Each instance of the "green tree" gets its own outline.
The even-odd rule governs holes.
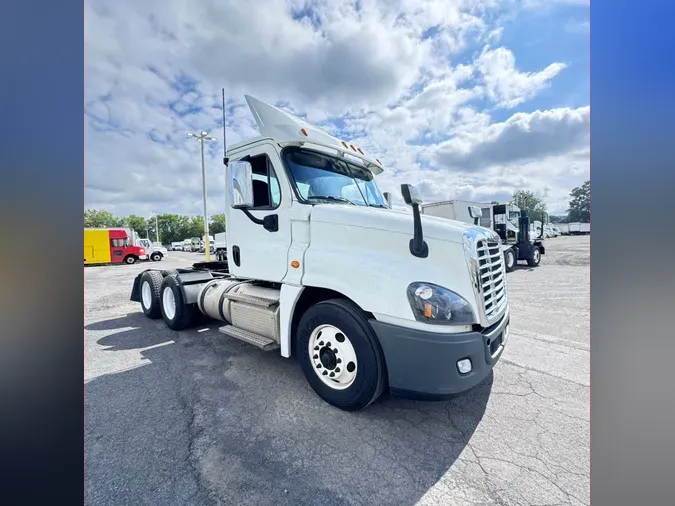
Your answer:
[[[573,188],[570,193],[571,199],[569,204],[568,217],[569,222],[575,222],[590,223],[590,180],[587,180],[582,186]]]
[[[211,222],[209,225],[210,234],[213,235],[227,231],[226,230],[226,217],[225,213],[218,213],[211,216]]]
[[[145,237],[148,232],[149,225],[148,220],[140,216],[134,215],[132,214],[124,219],[128,227],[134,230],[138,233],[140,237]],[[152,220],[153,227],[154,229],[154,220]],[[154,240],[154,235],[150,238]]]
[[[204,235],[204,221],[202,215],[192,216],[192,217],[188,218],[189,222],[188,235],[184,238],[188,238],[197,237],[202,238]]]
[[[92,209],[84,211],[84,226],[87,227],[98,228],[117,227],[121,226],[121,221],[108,211]]]
[[[545,202],[541,199],[535,196],[533,192],[526,190],[519,190],[514,192],[512,198],[513,202],[522,210],[526,210],[531,220],[539,220],[543,222],[547,222],[547,207]]]
[[[550,222],[553,223],[567,223],[567,216],[565,215],[550,215]]]

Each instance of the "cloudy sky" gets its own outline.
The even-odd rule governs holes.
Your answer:
[[[209,213],[224,211],[225,182],[222,161],[222,88],[226,88],[228,144],[258,134],[245,102],[246,93],[303,116],[341,138],[357,144],[383,161],[385,171],[379,179],[381,188],[398,196],[401,182],[417,184],[427,202],[460,198],[483,201],[508,199],[515,189],[529,189],[545,199],[552,213],[566,211],[570,189],[589,178],[589,0],[146,0],[87,0],[85,15],[86,160],[85,175],[85,208],[107,209],[117,215],[173,212],[198,215],[202,209],[199,143],[185,138],[188,131],[208,130],[218,140],[209,145],[206,161]]]

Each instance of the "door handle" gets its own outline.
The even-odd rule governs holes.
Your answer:
[[[237,267],[240,266],[240,250],[239,246],[235,245],[232,248],[232,257],[234,262]]]

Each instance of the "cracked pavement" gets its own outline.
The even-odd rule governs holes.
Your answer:
[[[547,250],[538,269],[521,266],[507,276],[513,323],[505,352],[491,375],[479,387],[447,402],[426,402],[385,398],[358,414],[342,412],[321,401],[308,386],[297,363],[219,334],[215,323],[207,320],[187,331],[173,332],[160,320],[146,320],[138,304],[128,301],[134,275],[148,267],[166,268],[188,265],[200,257],[195,254],[173,252],[162,263],[85,268],[85,497],[87,504],[242,505],[324,504],[377,505],[574,505],[589,504],[589,237],[560,237],[546,241]]]

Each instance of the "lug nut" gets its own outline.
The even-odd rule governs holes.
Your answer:
[[[320,349],[319,346],[315,346],[314,349],[316,351],[318,351]]]
[[[336,354],[338,353],[338,349],[336,348],[332,351]]]
[[[322,367],[320,363],[319,362],[316,366],[317,369],[320,369]]]
[[[325,369],[322,374],[325,375],[329,374],[328,373]]]
[[[334,372],[331,372],[329,376],[331,377],[331,378],[335,376]]]
[[[331,347],[331,343],[329,342],[325,345],[330,348]]]
[[[336,362],[338,363],[341,363],[343,361],[339,358],[338,357]]]
[[[340,368],[338,367],[336,368],[335,368],[334,372],[337,373],[341,372],[340,371]]]

